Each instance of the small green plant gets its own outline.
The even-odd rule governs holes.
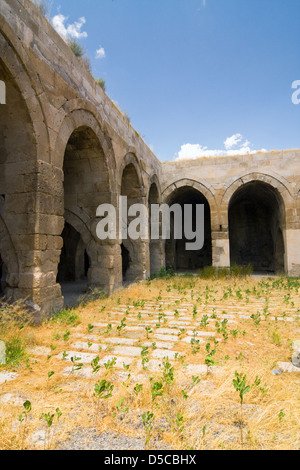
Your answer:
[[[98,373],[101,367],[101,365],[99,363],[100,359],[98,355],[96,358],[95,358],[91,361],[92,373],[94,374]]]
[[[149,339],[149,334],[153,333],[152,332],[152,331],[151,327],[147,326],[146,328],[145,326],[146,334],[147,339]]]
[[[76,357],[75,355],[75,357],[71,357],[72,366],[71,373],[72,374],[76,371],[80,370],[83,367],[83,363],[78,362],[82,359],[80,357]]]
[[[25,437],[26,433],[27,422],[28,420],[28,416],[31,411],[32,407],[31,402],[27,400],[23,404],[24,411],[19,415],[18,419],[20,423],[23,423],[24,421],[23,431],[21,441],[21,450],[23,450]]]
[[[57,407],[55,413],[49,413],[51,412],[45,413],[41,413],[40,416],[40,420],[44,420],[45,421],[47,426],[45,436],[44,445],[44,449],[46,449],[46,446],[48,442],[48,448],[52,447],[51,446],[51,427],[52,427],[55,416],[57,417],[57,421],[59,421],[60,417],[61,417],[62,413],[59,409]]]
[[[125,328],[126,328],[126,317],[125,317],[121,320],[121,324],[117,327],[118,335],[120,336],[121,331]]]
[[[203,315],[203,316],[200,323],[200,327],[206,327],[208,324],[208,319],[209,319],[208,315]]]
[[[205,358],[205,364],[208,366],[213,366],[215,365],[215,361],[214,361],[213,357],[216,353],[216,351],[214,348],[212,351],[210,343],[207,343],[205,348],[207,353],[206,357]]]
[[[142,392],[143,386],[143,384],[136,384],[136,385],[133,390],[136,396],[138,396],[138,394]]]
[[[149,347],[147,346],[142,346],[141,352],[142,360],[142,366],[144,370],[147,363],[149,363]]]
[[[153,424],[155,419],[154,414],[149,411],[148,411],[142,415],[143,426],[145,431],[145,447],[146,449],[152,437],[153,428]]]
[[[241,418],[240,422],[241,436],[241,442],[243,448],[243,407],[244,395],[250,391],[250,386],[245,384],[247,379],[246,374],[238,373],[236,370],[235,375],[235,379],[233,379],[233,385],[235,389],[239,394],[241,409]]]
[[[117,358],[115,357],[111,358],[113,359],[108,360],[108,362],[104,364],[106,370],[108,371],[113,369],[116,364],[117,360]]]

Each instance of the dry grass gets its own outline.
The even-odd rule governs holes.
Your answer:
[[[78,428],[96,427],[99,431],[112,430],[125,435],[144,438],[146,434],[142,416],[146,412],[153,413],[154,420],[148,448],[164,444],[174,449],[299,449],[300,427],[300,373],[271,374],[278,361],[290,361],[292,341],[299,338],[300,281],[285,279],[246,279],[209,280],[184,276],[143,282],[117,292],[109,298],[95,301],[79,307],[73,312],[37,327],[26,325],[21,329],[6,323],[1,326],[0,338],[8,343],[18,337],[27,355],[8,365],[0,367],[0,371],[18,372],[17,379],[0,385],[0,449],[36,448],[40,444],[31,437],[41,433],[41,447],[55,448]],[[161,309],[174,311],[186,302],[196,306],[197,313],[190,307],[188,313],[192,325],[187,328],[216,333],[216,338],[222,340],[215,343],[212,338],[205,338],[198,351],[193,351],[191,345],[179,341],[173,348],[181,354],[172,363],[174,378],[167,384],[162,377],[162,368],[154,371],[141,368],[141,357],[136,358],[128,370],[117,369],[107,370],[102,366],[99,372],[84,378],[80,376],[90,365],[67,375],[64,371],[71,363],[68,357],[64,362],[54,357],[71,349],[77,333],[97,334],[100,343],[111,336],[117,337],[114,320],[120,323],[122,316],[110,312],[120,305],[132,305],[136,301],[154,302],[157,306],[168,296],[171,304]],[[217,351],[212,359],[217,367],[193,380],[186,372],[186,364],[204,364],[207,356],[206,343]],[[232,383],[236,372],[246,374],[246,382],[251,388],[244,398],[242,423],[239,396]],[[114,385],[111,398],[97,401],[94,395],[95,382],[103,379]],[[224,312],[237,318],[237,324],[226,323],[227,339],[214,323],[221,323]],[[53,423],[46,441],[42,439],[48,425],[39,417],[44,413],[54,414]],[[157,319],[144,313],[138,320],[141,304],[129,310],[136,322]],[[162,394],[152,400],[151,387],[155,382],[162,383]],[[18,418],[24,410],[23,403],[27,400],[31,401],[32,409],[21,423]],[[37,346],[51,349],[49,355],[30,354],[30,349]],[[113,324],[113,332],[105,333],[106,328],[91,328],[95,323]],[[207,326],[200,326],[201,317],[212,315]],[[260,313],[260,317],[246,318],[238,317],[242,311],[247,316]],[[120,338],[132,337],[133,332],[121,331]],[[100,350],[96,354],[101,359],[111,352]],[[155,324],[151,324],[150,342],[154,340]],[[138,384],[143,384],[141,393],[134,393],[134,387]],[[176,321],[178,317],[174,315],[161,327],[168,327],[171,320]],[[143,332],[138,346],[146,342],[146,332]],[[63,413],[57,420],[57,408]],[[281,321],[292,316],[293,322]],[[241,426],[243,433],[243,447],[241,441]],[[176,304],[172,297],[180,299]]]

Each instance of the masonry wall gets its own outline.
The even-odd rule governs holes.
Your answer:
[[[211,222],[213,253],[213,265],[217,267],[230,266],[230,251],[229,212],[230,204],[237,192],[243,188],[250,188],[251,184],[260,183],[261,188],[269,188],[269,192],[274,192],[274,200],[278,199],[278,208],[284,242],[284,272],[293,275],[300,275],[300,203],[300,152],[298,149],[275,151],[246,155],[202,158],[172,162],[166,162],[162,164],[162,177],[161,182],[163,198],[166,201],[177,188],[192,187],[203,194],[209,203],[211,211]],[[259,194],[261,204],[266,203],[267,196],[266,191]],[[268,212],[276,211],[274,206],[270,205]],[[257,224],[261,223],[257,219]]]

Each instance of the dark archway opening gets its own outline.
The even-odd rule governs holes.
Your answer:
[[[166,269],[172,268],[173,270],[178,272],[183,271],[183,272],[194,271],[212,265],[212,247],[211,224],[211,218],[210,207],[208,202],[204,195],[195,189],[190,187],[182,187],[173,192],[168,202],[169,206],[175,204],[179,204],[182,209],[183,219],[182,217],[183,235],[182,240],[174,240],[174,218],[171,213],[171,236],[170,240],[167,240],[165,245],[166,255]],[[204,244],[202,249],[196,251],[186,249],[186,243],[191,242],[191,240],[187,240],[184,235],[184,225],[183,227],[185,211],[184,207],[185,203],[193,206],[193,214],[192,227],[194,231],[197,229],[197,223],[199,224],[196,219],[196,205],[200,204],[204,205]]]
[[[124,283],[126,280],[127,272],[130,266],[131,260],[129,250],[125,247],[123,243],[122,243],[121,247],[122,261],[122,278]]]
[[[61,251],[60,261],[58,267],[57,282],[60,283],[62,289],[62,293],[65,298],[65,304],[71,304],[77,300],[87,289],[88,281],[88,273],[90,266],[90,261],[82,239],[80,235],[70,224],[66,223],[62,234],[63,242],[63,247]]]
[[[283,236],[284,220],[284,205],[281,197],[277,190],[267,183],[254,181],[245,185],[236,191],[231,200],[229,206],[229,216],[230,257],[231,265],[247,266],[251,265],[256,273],[280,273],[284,272],[284,253],[285,253]]]
[[[162,267],[162,255],[161,240],[153,240],[151,237],[151,226],[152,204],[159,204],[160,200],[159,196],[159,192],[156,183],[152,183],[149,192],[148,200],[149,212],[149,238],[150,236],[149,245],[149,251],[150,271],[150,275],[153,275],[159,272]]]

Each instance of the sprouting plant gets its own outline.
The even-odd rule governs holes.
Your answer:
[[[199,384],[201,380],[199,377],[200,376],[192,376],[192,380],[195,385]]]
[[[143,384],[136,384],[136,385],[133,390],[136,396],[141,392],[143,388]]]
[[[95,327],[91,324],[89,324],[88,327],[88,333],[92,333],[92,332],[94,328]]]
[[[120,334],[122,330],[122,329],[126,328],[126,317],[125,317],[121,320],[121,324],[117,327],[118,335],[120,335]]]
[[[285,415],[283,411],[283,409],[281,410],[280,411],[278,415],[278,416],[280,423],[283,419]]]
[[[95,358],[91,361],[92,373],[95,374],[100,370],[101,366],[100,364],[99,366],[99,364],[100,359],[98,355],[96,358]]]
[[[152,332],[152,331],[151,327],[147,326],[148,327],[145,327],[147,339],[149,339],[149,334],[153,333]]]
[[[80,357],[76,357],[75,355],[75,357],[71,357],[72,366],[71,373],[72,374],[76,371],[80,370],[83,367],[83,363],[78,362],[82,359]]]
[[[174,317],[175,316],[177,319],[179,317],[179,313],[178,309],[175,309]]]
[[[257,314],[253,314],[249,317],[255,322],[253,323],[257,326],[260,324],[261,320],[261,316],[259,312],[255,313]]]
[[[68,357],[68,353],[65,352],[67,351],[63,351],[62,356],[62,360],[64,360]]]
[[[203,315],[203,316],[200,323],[200,327],[206,327],[208,324],[208,317],[209,319],[208,315]]]
[[[63,337],[63,338],[65,342],[69,341],[70,333],[70,331],[66,331],[66,332]]]
[[[119,413],[124,413],[128,411],[129,409],[128,407],[122,408],[123,404],[125,400],[123,397],[120,397],[116,404],[116,406],[118,410]]]
[[[141,352],[142,360],[142,367],[145,368],[145,363],[146,365],[149,361],[149,347],[146,346],[142,346]]]
[[[200,340],[195,337],[194,337],[192,339],[191,337],[191,342],[190,342],[193,355],[194,354],[195,354],[199,351],[200,347]]]
[[[108,334],[112,329],[112,324],[108,324],[106,329],[104,333],[104,334]]]
[[[154,419],[155,419],[154,414],[148,411],[142,415],[142,419],[145,432],[145,445],[146,449],[150,441],[152,436]]]
[[[101,399],[102,400],[108,400],[112,395],[112,393],[114,389],[114,385],[104,379],[102,380],[97,382],[94,387],[94,397],[96,398],[97,402],[97,412],[99,411],[99,407]]]
[[[112,370],[116,364],[117,360],[117,359],[118,358],[114,357],[110,360],[108,360],[108,362],[104,364],[106,370]]]
[[[182,395],[184,400],[187,400],[188,398],[188,397],[187,393],[183,390],[181,390]]]
[[[163,363],[159,365],[162,371],[162,376],[163,380],[167,386],[171,384],[174,380],[174,368],[169,361],[169,359],[170,358],[166,357],[163,359]]]
[[[163,384],[160,382],[154,382],[156,383],[151,383],[151,390],[152,400],[154,401],[157,396],[162,396],[163,394]]]
[[[51,414],[50,412],[46,413],[41,413],[40,415],[40,419],[45,421],[47,426],[45,435],[44,446],[45,450],[46,449],[46,445],[48,441],[48,448],[50,448],[51,442],[50,436],[51,430],[55,416],[55,413],[56,413],[57,420],[58,422],[62,414],[62,412],[58,409],[60,408],[56,408],[56,411],[57,412]]]
[[[54,374],[54,371],[49,371],[47,375],[47,379],[46,392],[46,397],[48,392],[49,386],[49,382],[51,378]]]
[[[31,402],[27,400],[23,404],[24,411],[19,415],[18,419],[20,423],[23,423],[24,422],[23,430],[21,442],[21,450],[23,450],[23,448],[25,437],[27,424],[28,416],[32,408]]]
[[[176,427],[179,434],[182,434],[184,430],[184,426],[183,424],[184,420],[183,415],[182,415],[179,413],[177,413],[175,421]]]
[[[216,353],[216,351],[214,348],[212,351],[210,343],[206,343],[206,349],[205,347],[207,354],[205,358],[205,364],[208,366],[212,366],[216,363],[215,362],[213,358],[213,357]]]
[[[197,315],[197,305],[194,305],[193,310],[193,318],[195,319]]]
[[[241,433],[241,443],[243,447],[243,407],[244,395],[250,391],[250,386],[245,384],[247,379],[246,374],[238,373],[236,370],[235,375],[236,379],[233,379],[233,385],[235,389],[239,394],[240,399],[241,411],[241,421],[240,425]]]
[[[237,329],[233,330],[230,330],[230,334],[235,338],[237,337],[239,330]]]

